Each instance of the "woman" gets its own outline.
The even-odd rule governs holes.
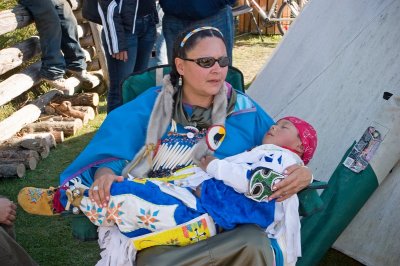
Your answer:
[[[187,166],[207,154],[212,154],[204,139],[207,129],[213,125],[225,125],[226,136],[220,147],[215,151],[214,156],[221,158],[239,153],[260,144],[263,135],[273,123],[272,119],[253,101],[247,96],[234,90],[224,81],[227,73],[229,61],[223,36],[218,29],[210,27],[202,27],[179,35],[174,48],[174,60],[170,76],[165,77],[163,87],[151,88],[136,99],[120,107],[108,116],[92,141],[80,155],[61,175],[62,187],[78,186],[82,183],[90,188],[89,195],[97,204],[104,206],[108,204],[110,189],[112,182],[121,182],[124,176],[143,177],[164,177],[172,174],[177,170]],[[274,258],[269,249],[263,248],[269,245],[267,237],[261,230],[254,226],[246,225],[195,244],[180,248],[168,246],[147,249],[139,253],[137,264],[158,265],[161,260],[166,265],[177,265],[181,264],[202,265],[223,263],[231,265],[265,265]],[[295,165],[287,169],[288,177],[277,185],[277,190],[271,197],[282,201],[308,185],[311,179],[311,172],[306,168]],[[61,205],[66,206],[65,191],[61,189]],[[170,149],[178,145],[180,149]]]
[[[107,98],[107,112],[110,112],[122,104],[122,96],[120,90],[120,83],[129,75],[133,72],[141,71],[147,68],[151,53],[153,47],[156,39],[156,25],[158,22],[158,17],[155,0],[141,1],[137,0],[131,1],[123,1],[99,0],[99,13],[103,24],[102,40],[106,57],[109,74],[110,83]]]

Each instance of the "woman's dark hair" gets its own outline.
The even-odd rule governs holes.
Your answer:
[[[216,37],[222,40],[226,46],[225,40],[220,31],[211,27],[200,30],[191,35],[187,38],[189,33],[196,30],[192,28],[185,30],[179,34],[174,43],[172,55],[171,69],[170,76],[170,81],[174,87],[177,85],[179,77],[180,76],[177,70],[175,63],[175,58],[186,58],[187,52],[194,48],[198,41],[208,37]],[[182,46],[181,44],[185,37],[187,37]]]

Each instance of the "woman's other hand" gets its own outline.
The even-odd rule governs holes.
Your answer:
[[[11,225],[13,224],[16,218],[16,206],[13,202],[6,198],[0,198],[0,224]]]
[[[99,168],[95,174],[94,181],[92,185],[89,190],[89,198],[93,201],[97,203],[101,207],[106,207],[110,198],[110,189],[113,182],[123,182],[123,176],[117,176],[111,169],[107,168]]]
[[[216,159],[216,157],[209,155],[202,157],[200,161],[200,165],[199,167],[204,171],[206,171],[208,165],[212,160]]]
[[[284,201],[290,197],[306,187],[310,184],[312,178],[312,174],[310,170],[306,167],[301,166],[297,165],[292,165],[285,169],[284,174],[288,176],[283,180],[275,185],[274,192],[267,200],[277,199],[278,202]]]

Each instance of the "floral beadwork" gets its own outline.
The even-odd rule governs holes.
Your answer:
[[[120,210],[124,202],[123,201],[118,203],[119,204],[115,204],[114,201],[111,201],[107,209],[106,216],[106,218],[107,222],[111,222],[113,221],[118,225],[122,225],[124,224],[120,216],[124,214],[124,212]]]
[[[89,218],[91,222],[101,225],[103,223],[103,219],[104,217],[101,213],[103,209],[101,208],[96,207],[96,205],[95,204],[89,205],[89,204],[85,206],[81,206],[81,209],[85,215]]]
[[[37,203],[40,199],[43,193],[43,190],[38,188],[33,188],[35,189],[30,189],[29,192],[29,197],[32,203]]]
[[[138,223],[139,225],[141,224],[150,229],[155,230],[157,229],[155,223],[159,222],[159,220],[155,218],[157,216],[159,212],[158,210],[151,213],[150,209],[146,212],[147,211],[142,208],[140,208],[140,214],[142,215],[137,215],[138,220],[139,219]]]

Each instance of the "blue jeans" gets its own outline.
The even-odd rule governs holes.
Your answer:
[[[40,73],[42,77],[54,80],[63,77],[66,68],[77,71],[86,69],[85,56],[79,42],[77,31],[77,22],[75,17],[69,4],[66,0],[20,0],[20,4],[24,6],[30,11],[34,18],[35,22],[40,38],[40,43],[42,54],[41,58],[42,62]]]
[[[107,41],[106,43],[104,31],[102,33],[102,40],[105,51],[106,58],[109,74],[110,81],[107,99],[107,114],[123,104],[121,86],[124,79],[134,72],[142,71],[147,68],[152,49],[156,39],[156,24],[153,15],[146,15],[148,16],[141,17],[136,20],[136,24],[135,33],[128,31],[125,32],[125,39],[128,46],[128,59],[126,62],[113,58],[108,52]]]
[[[179,33],[188,28],[196,28],[202,26],[212,26],[218,28],[222,33],[224,37],[227,47],[227,51],[228,55],[232,60],[232,55],[234,32],[232,11],[231,7],[227,5],[227,6],[214,15],[204,19],[195,21],[186,19],[181,19],[177,17],[171,15],[165,14],[162,21],[163,27],[163,33],[165,38],[167,49],[168,60],[171,64],[172,56],[172,52],[174,43]]]

